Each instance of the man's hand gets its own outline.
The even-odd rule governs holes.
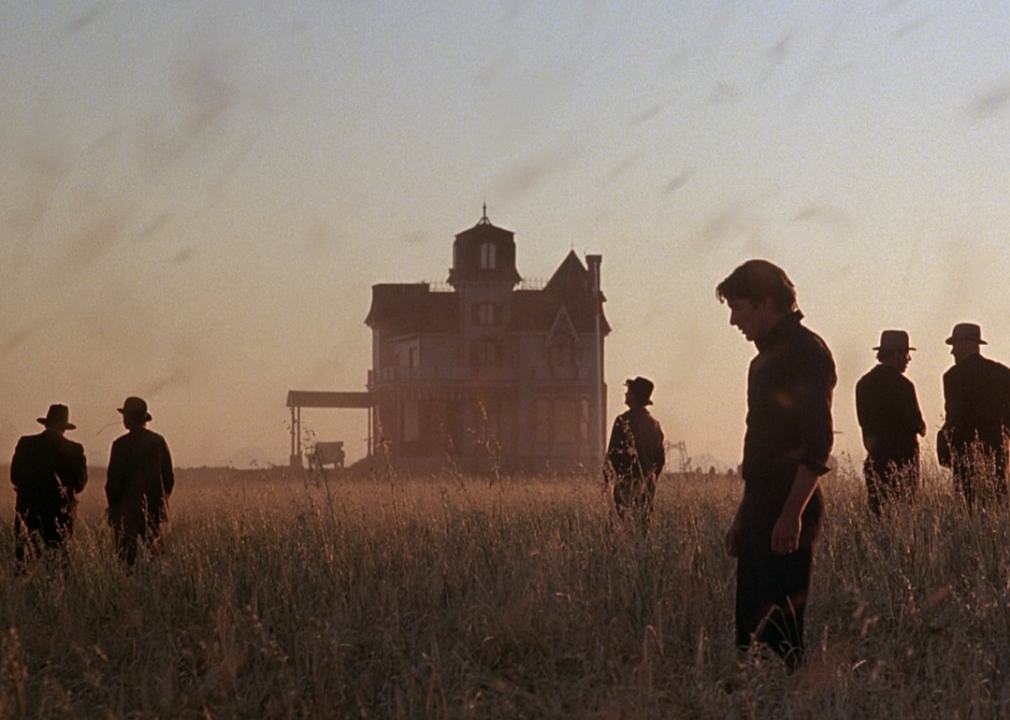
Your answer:
[[[731,557],[738,557],[739,553],[740,523],[738,518],[734,518],[734,520],[726,534],[724,542],[726,553]]]
[[[783,512],[774,526],[771,542],[773,552],[780,555],[788,555],[798,550],[802,524],[801,515]]]

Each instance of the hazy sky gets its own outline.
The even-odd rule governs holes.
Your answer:
[[[1010,17],[1001,3],[882,0],[878,2],[488,2],[442,3],[338,1],[7,2],[0,4],[0,448],[10,449],[52,402],[67,402],[92,462],[105,463],[125,396],[142,394],[181,466],[226,463],[253,448],[261,461],[287,462],[287,389],[363,390],[370,361],[369,288],[379,282],[445,281],[454,234],[475,224],[486,201],[491,222],[516,232],[519,271],[525,278],[547,278],[569,251],[600,253],[612,332],[607,348],[610,417],[621,409],[622,379],[642,373],[657,381],[655,412],[670,439],[736,464],[742,440],[746,368],[754,350],[728,322],[713,287],[741,261],[757,255],[781,264],[795,281],[808,322],[832,347],[840,374],[834,405],[839,450],[862,456],[853,404],[853,384],[874,362],[872,348],[883,328],[906,328],[918,350],[909,369],[933,437],[942,416],[941,375],[951,362],[944,340],[955,321],[981,322],[989,356],[1010,363],[1010,258],[1004,246],[1010,233]],[[363,412],[306,410],[302,419],[322,439],[345,439],[352,460],[365,452]]]

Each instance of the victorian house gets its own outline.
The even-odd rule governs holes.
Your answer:
[[[421,471],[452,467],[465,471],[547,472],[599,467],[602,458],[606,389],[603,379],[603,340],[610,330],[602,311],[603,296],[598,291],[601,256],[586,256],[586,265],[571,251],[542,288],[525,287],[517,269],[514,233],[493,225],[485,214],[475,226],[457,234],[446,288],[421,283],[373,285],[372,304],[365,322],[372,330],[372,367],[367,377],[372,410],[370,431],[376,453],[384,452],[395,466]]]

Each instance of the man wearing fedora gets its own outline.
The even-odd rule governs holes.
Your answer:
[[[876,348],[878,364],[858,381],[855,389],[857,417],[862,431],[863,443],[867,453],[864,468],[869,509],[879,517],[883,507],[890,500],[913,498],[920,479],[918,436],[925,436],[926,427],[919,405],[914,385],[904,374],[911,359],[908,333],[901,330],[884,330]]]
[[[625,404],[630,408],[615,419],[609,443],[604,470],[605,482],[613,485],[613,498],[619,517],[631,519],[642,533],[647,530],[653,507],[657,480],[665,464],[664,436],[660,424],[648,411],[655,383],[643,377],[626,380]]]
[[[793,283],[779,266],[758,258],[741,264],[716,287],[716,297],[730,307],[729,321],[758,349],[748,369],[746,426],[741,471],[744,482],[743,496],[724,540],[727,553],[738,560],[735,616],[737,645],[744,650],[756,642],[781,655],[790,671],[801,665],[804,657],[804,615],[809,593],[814,547],[821,531],[824,502],[819,479],[829,471],[829,455],[833,444],[832,397],[837,378],[833,358],[824,340],[803,324]]]
[[[112,445],[105,489],[108,502],[107,520],[113,528],[118,555],[130,566],[134,564],[141,542],[152,551],[160,551],[160,526],[167,517],[167,501],[174,487],[174,474],[170,452],[165,440],[162,436],[147,429],[146,424],[152,419],[146,402],[138,397],[128,397],[119,411],[123,417],[123,423],[128,432],[115,440]]]
[[[1010,428],[1010,368],[980,355],[980,346],[987,343],[982,339],[980,326],[970,323],[956,324],[947,342],[956,363],[943,376],[945,408],[945,422],[938,435],[937,450],[940,464],[953,469],[954,488],[970,507],[1004,501],[1007,494],[1007,433]]]
[[[45,417],[36,420],[46,428],[40,433],[21,437],[17,443],[10,467],[10,477],[16,493],[15,524],[15,552],[19,564],[24,562],[29,553],[44,548],[61,548],[72,532],[76,495],[84,489],[88,480],[86,460],[83,446],[65,437],[65,432],[76,428],[69,420],[69,411],[66,405],[52,404]]]

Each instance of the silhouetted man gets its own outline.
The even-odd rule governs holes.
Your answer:
[[[876,347],[878,364],[858,381],[855,388],[857,416],[862,430],[863,444],[867,451],[864,469],[869,509],[876,515],[880,515],[884,504],[891,500],[913,498],[920,479],[918,436],[925,435],[926,428],[918,402],[914,384],[903,375],[911,359],[908,333],[900,330],[886,330],[881,333],[880,344]]]
[[[160,550],[160,525],[167,517],[167,502],[174,486],[174,474],[169,449],[163,436],[146,429],[146,425],[151,419],[146,402],[139,397],[128,397],[120,409],[127,432],[113,442],[107,474],[106,493],[108,504],[108,522],[113,527],[118,554],[129,566],[134,564],[140,542],[156,553]]]
[[[69,420],[69,411],[66,405],[54,404],[49,407],[46,417],[37,419],[45,428],[41,433],[22,437],[18,441],[10,466],[10,477],[16,493],[15,524],[15,549],[18,562],[23,564],[29,552],[39,551],[43,548],[61,548],[72,533],[76,495],[85,488],[87,481],[87,465],[83,446],[66,438],[65,432],[76,428]]]
[[[956,363],[944,374],[945,422],[938,436],[937,446],[939,463],[952,469],[955,490],[970,506],[995,500],[1005,500],[1007,492],[1007,457],[1006,434],[1010,425],[1010,368],[981,356],[980,345],[987,344],[981,337],[980,326],[969,323],[956,324],[947,342]]]
[[[631,518],[642,532],[647,530],[653,506],[657,480],[665,463],[664,436],[659,422],[649,413],[647,406],[652,404],[651,395],[654,388],[653,382],[643,377],[626,380],[625,403],[629,409],[615,419],[608,448],[605,466],[605,477],[608,483],[613,482],[613,496],[618,515]]]
[[[730,320],[759,350],[748,371],[747,410],[742,469],[746,489],[724,542],[729,555],[738,559],[736,610],[736,644],[745,649],[757,640],[783,657],[789,670],[801,664],[804,654],[803,623],[809,588],[814,546],[822,525],[823,499],[818,479],[829,470],[828,462],[833,440],[831,405],[836,376],[833,359],[824,341],[801,323],[802,313],[797,309],[795,287],[782,269],[764,260],[746,261],[716,287],[716,295],[730,307]]]

